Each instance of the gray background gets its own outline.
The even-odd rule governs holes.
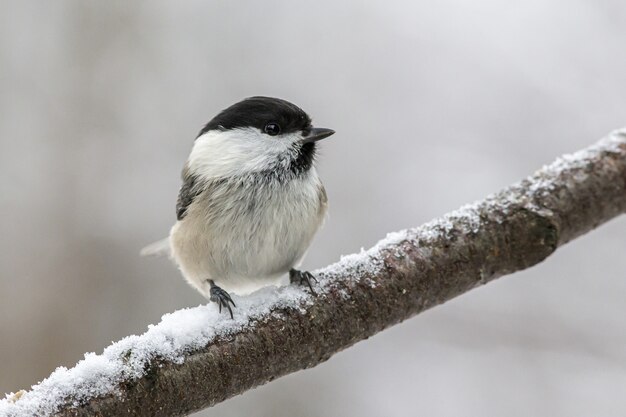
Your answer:
[[[60,365],[72,366],[87,351],[100,352],[110,341],[142,331],[168,311],[205,302],[182,279],[168,260],[142,259],[136,255],[143,245],[164,236],[172,224],[181,168],[201,125],[221,109],[246,96],[262,94],[286,98],[305,108],[319,125],[334,128],[338,133],[323,144],[318,164],[331,201],[330,218],[312,246],[304,266],[317,268],[374,243],[389,231],[417,225],[514,182],[561,154],[584,147],[613,129],[626,125],[626,4],[617,0],[371,2],[309,1],[174,2],[0,1],[0,393],[29,387]],[[359,344],[317,368],[291,375],[197,415],[212,416],[381,416],[590,416],[622,415],[626,409],[626,258],[626,218],[620,218],[560,250],[544,264],[485,286]]]

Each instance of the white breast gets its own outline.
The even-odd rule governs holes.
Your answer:
[[[211,187],[191,204],[184,219],[176,223],[171,230],[170,239],[172,254],[188,282],[207,297],[209,287],[206,280],[211,279],[224,289],[239,294],[246,294],[268,284],[275,284],[281,276],[299,263],[323,220],[326,210],[326,195],[314,167],[308,171],[286,182],[266,181],[261,177],[249,177],[245,179],[230,180]]]

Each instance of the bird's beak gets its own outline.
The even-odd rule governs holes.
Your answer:
[[[303,138],[302,143],[310,143],[318,141],[328,137],[334,134],[335,132],[334,130],[325,128],[311,128]]]

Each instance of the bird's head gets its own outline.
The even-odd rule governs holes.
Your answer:
[[[298,174],[308,171],[312,166],[315,153],[316,142],[335,133],[330,129],[313,127],[310,118],[302,109],[291,103],[281,99],[260,96],[248,98],[225,109],[206,124],[197,137],[188,162],[188,167],[191,172],[206,179],[227,178],[261,172],[275,171],[286,174]]]

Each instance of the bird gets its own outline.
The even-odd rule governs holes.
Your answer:
[[[312,283],[317,280],[310,272],[297,270],[314,236],[323,223],[327,212],[328,198],[315,166],[318,142],[334,134],[333,129],[314,127],[308,114],[299,107],[283,99],[255,95],[240,101],[221,111],[199,131],[182,172],[182,181],[176,205],[176,219],[168,237],[144,248],[141,255],[169,254],[188,283],[210,301],[217,303],[220,312],[228,310],[232,320],[235,305],[230,294],[245,295],[265,286],[279,284],[283,276],[289,274],[290,283],[304,285],[316,296]]]

